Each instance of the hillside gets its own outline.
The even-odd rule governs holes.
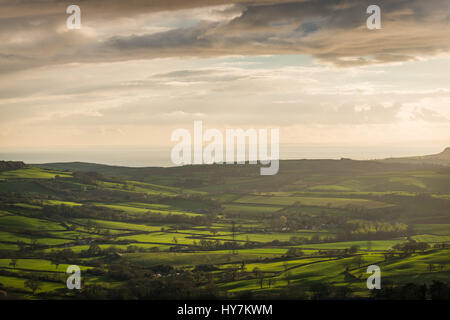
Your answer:
[[[385,162],[392,163],[415,164],[441,165],[442,166],[450,166],[450,147],[448,147],[440,153],[432,155],[418,156],[411,157],[395,158],[390,158],[382,160]]]
[[[428,297],[432,298],[432,287],[436,281],[444,288],[450,283],[450,169],[438,165],[344,160],[290,160],[280,162],[280,174],[273,176],[260,176],[257,165],[221,165],[160,168],[133,168],[84,163],[62,163],[31,166],[0,172],[0,290],[12,297],[36,299],[104,299],[146,299],[184,297],[233,298],[243,297],[316,299],[319,289],[325,287],[327,294],[322,298],[370,298],[374,294],[366,288],[367,266],[373,264],[381,267],[384,281],[392,281],[401,298],[404,286],[427,286]],[[66,290],[66,267],[77,264],[82,270],[84,291]]]
[[[445,170],[440,165],[423,163],[405,163],[374,161],[340,160],[324,160],[281,160],[279,174],[272,176],[260,176],[259,171],[259,165],[193,165],[177,167],[145,167],[139,168],[103,165],[97,164],[76,162],[72,163],[59,163],[35,164],[31,166],[45,169],[87,172],[97,172],[109,176],[125,179],[159,184],[173,187],[194,188],[214,188],[207,190],[211,191],[217,188],[221,191],[229,191],[237,189],[241,192],[246,192],[251,190],[266,191],[271,191],[279,185],[283,185],[284,189],[295,190],[304,190],[319,183],[317,175],[327,175],[327,182],[333,181],[346,180],[350,177],[368,173],[373,174],[387,172],[404,172],[426,170],[433,170],[440,171]]]

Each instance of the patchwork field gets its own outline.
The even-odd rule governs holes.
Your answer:
[[[335,198],[321,198],[309,197],[293,197],[285,196],[287,197],[276,196],[272,197],[258,196],[245,196],[233,202],[240,203],[254,204],[277,205],[282,205],[286,206],[293,205],[297,203],[307,206],[330,207],[340,208],[344,208],[350,206],[360,206],[369,209],[382,208],[391,206],[390,204],[382,203],[377,201],[373,201],[364,199],[357,199]]]
[[[306,298],[313,298],[317,284],[329,286],[338,295],[344,292],[356,298],[368,298],[372,293],[366,288],[367,266],[374,263],[381,268],[384,279],[403,285],[409,282],[431,284],[435,281],[449,283],[450,241],[450,191],[447,195],[447,174],[439,177],[435,170],[392,171],[392,167],[368,174],[356,164],[333,172],[326,165],[306,169],[301,167],[310,163],[287,163],[285,172],[267,182],[245,171],[218,173],[212,167],[207,173],[189,168],[168,170],[124,169],[104,168],[109,175],[92,171],[69,171],[30,167],[0,173],[0,290],[28,299],[67,298],[80,294],[65,289],[66,270],[69,265],[80,265],[84,285],[92,295],[105,294],[133,294],[140,282],[148,286],[187,286],[196,293],[207,292],[231,299],[245,294],[254,297],[280,296]],[[218,186],[214,182],[217,177],[225,177]],[[331,163],[346,166],[346,162]],[[39,288],[33,293],[33,283]],[[192,187],[181,186],[181,181]]]

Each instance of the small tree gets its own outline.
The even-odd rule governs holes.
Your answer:
[[[287,271],[289,270],[287,261],[284,261],[283,266],[284,266],[285,278],[287,282],[288,287],[290,284],[290,273]]]
[[[360,247],[358,245],[354,245],[349,248],[349,253],[357,253],[359,251]]]
[[[60,264],[58,260],[56,259],[52,259],[51,262],[51,264],[55,265],[55,269],[58,269],[59,264]]]
[[[37,278],[33,276],[24,283],[25,287],[30,289],[32,291],[33,295],[40,289],[41,289],[41,285]]]
[[[33,239],[31,242],[31,246],[30,244],[31,250],[35,250],[37,248],[38,244],[38,243],[37,239]]]
[[[362,264],[363,266],[364,260],[362,255],[358,255],[357,258],[356,256],[354,261],[355,263],[358,267],[359,268],[361,268]]]
[[[17,259],[11,259],[10,264],[9,262],[9,266],[13,267],[14,270],[16,268],[18,263],[17,264]]]
[[[88,250],[87,249],[87,253],[91,256],[96,256],[100,255],[102,251],[100,247],[96,244],[91,244]]]
[[[258,278],[259,278],[260,286],[261,290],[263,288],[264,280],[264,273],[261,271],[259,271]]]

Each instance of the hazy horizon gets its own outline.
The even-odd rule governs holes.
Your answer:
[[[165,167],[174,166],[171,161],[170,156],[170,147],[165,147],[154,148],[142,146],[124,147],[118,147],[98,146],[94,148],[71,148],[63,147],[59,149],[47,150],[30,149],[26,150],[0,150],[0,160],[13,161],[23,161],[28,164],[38,164],[60,162],[85,162],[101,164],[135,167],[143,167],[152,166]],[[356,160],[373,160],[378,159],[414,156],[419,156],[440,153],[447,147],[379,147],[361,146],[357,147],[333,146],[298,146],[286,144],[280,144],[280,160],[308,159],[331,159],[350,158]]]

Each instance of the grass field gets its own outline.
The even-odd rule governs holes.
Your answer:
[[[52,179],[56,176],[65,177],[72,177],[71,173],[56,171],[49,170],[32,167],[28,168],[16,170],[0,172],[0,179]]]
[[[450,224],[417,224],[419,225],[415,225],[415,229],[416,229],[418,233],[424,234],[437,235],[450,235]]]
[[[369,250],[369,246],[371,250],[386,250],[391,249],[394,245],[404,243],[408,240],[404,239],[399,239],[397,240],[384,240],[362,241],[357,241],[335,242],[330,243],[310,244],[302,245],[297,247],[307,248],[320,249],[324,250],[325,249],[344,249],[349,248],[353,246],[359,246],[361,250]]]
[[[7,216],[7,215],[11,215],[11,213],[7,211],[0,210],[0,217]]]
[[[78,203],[69,201],[53,200],[45,200],[41,202],[45,205],[57,205],[74,206],[79,206],[83,205],[82,203]]]
[[[182,214],[190,216],[195,216],[199,214],[186,211],[172,210],[160,210],[152,208],[152,206],[148,206],[148,207],[143,204],[134,205],[132,204],[129,205],[124,203],[118,204],[114,204],[96,203],[97,206],[101,206],[112,209],[122,211],[133,214],[150,214],[154,213],[166,215],[170,213],[170,214],[175,215],[180,215]]]
[[[420,242],[437,243],[449,243],[450,241],[450,235],[439,235],[425,234],[421,234],[423,235],[418,235],[412,236],[412,240],[413,239]]]
[[[131,240],[139,242],[149,242],[167,244],[193,244],[195,239],[189,239],[189,235],[176,233],[168,233],[156,232],[158,233],[143,234],[128,236],[119,237],[118,240]]]
[[[370,200],[363,199],[329,198],[299,197],[285,197],[277,196],[273,197],[255,196],[245,196],[234,201],[236,203],[240,203],[274,205],[274,206],[281,205],[288,206],[297,203],[308,206],[316,206],[329,207],[344,208],[348,206],[359,206],[370,209],[388,207],[392,205]]]
[[[10,277],[0,276],[0,283],[4,285],[6,287],[10,287],[23,290],[29,291],[31,294],[31,290],[25,288],[25,283],[27,279],[23,278],[14,277]],[[67,288],[64,282],[59,283],[53,282],[39,281],[39,282],[41,286],[39,290],[37,290],[37,293],[50,292],[51,292],[58,289],[63,289]]]
[[[91,219],[74,219],[74,223],[75,222],[82,225],[86,225],[90,222],[103,228],[114,229],[118,230],[131,231],[146,231],[150,232],[159,231],[165,227],[169,227],[169,225],[152,225],[136,224],[114,221],[101,220]]]
[[[156,244],[138,243],[134,242],[129,244],[124,245],[118,244],[102,244],[98,245],[101,250],[104,250],[108,249],[112,247],[116,249],[125,251],[127,250],[129,246],[134,246],[138,248],[147,249],[154,249],[156,248],[161,251],[167,250],[172,246],[168,245],[160,244]],[[87,251],[90,247],[90,245],[78,245],[74,246],[70,246],[69,249],[76,253],[80,253],[83,251]],[[49,249],[45,249],[41,251],[47,253],[48,253],[52,251],[60,251],[65,249],[67,248],[51,248]]]
[[[425,283],[430,283],[432,279],[437,280],[450,281],[450,272],[448,266],[450,262],[450,254],[449,249],[445,251],[432,251],[414,254],[404,259],[394,259],[378,263],[383,273],[383,277],[405,283],[416,280],[419,280]],[[357,270],[353,272],[356,276],[360,276],[363,278],[367,278],[367,274],[362,270]],[[430,272],[430,264],[434,265],[433,268]]]
[[[222,167],[138,168],[119,168],[77,163],[71,164],[78,173],[33,167],[0,173],[0,194],[3,198],[0,216],[0,282],[5,289],[26,298],[43,298],[38,293],[47,293],[59,299],[67,298],[64,281],[67,265],[80,264],[86,285],[96,284],[105,290],[130,285],[124,292],[132,292],[136,284],[162,280],[159,285],[174,276],[177,286],[188,280],[190,290],[215,286],[226,297],[235,298],[237,293],[264,295],[277,294],[295,285],[303,289],[316,282],[351,288],[356,298],[370,296],[365,284],[367,265],[374,264],[380,266],[384,278],[403,283],[430,283],[434,280],[449,282],[450,253],[441,244],[450,242],[450,219],[447,214],[450,204],[449,175],[433,169],[418,168],[407,170],[394,166],[385,168],[380,164],[346,161],[331,162],[287,161],[279,176],[262,178],[243,166],[234,172]],[[391,249],[394,245],[407,243],[409,239],[430,244],[430,249],[412,252]],[[42,288],[34,297],[23,284],[30,275],[40,276]],[[10,263],[12,258],[18,259],[15,268]],[[359,247],[357,251],[345,250],[355,246]],[[103,172],[93,175],[94,168]]]
[[[146,253],[126,254],[127,261],[133,262],[143,266],[153,266],[163,264],[168,264],[178,266],[194,266],[204,264],[214,264],[227,263],[235,261],[239,262],[243,260],[249,260],[267,257],[272,257],[279,254],[273,253],[253,252],[239,251],[239,255],[231,255],[229,251],[216,251],[212,252],[181,253]]]
[[[300,237],[310,239],[314,236],[318,236],[321,239],[334,235],[332,233],[324,232],[318,232],[307,230],[303,230],[305,231],[291,232],[267,233],[249,233],[239,234],[235,236],[236,240],[243,241],[269,242],[276,240],[283,242],[284,241],[289,241],[293,237]],[[215,236],[210,239],[223,239],[223,236]],[[227,239],[231,239],[229,235]]]
[[[34,181],[16,181],[12,181],[4,182],[0,182],[0,191],[3,192],[16,192],[18,193],[23,192],[39,194],[49,195],[53,195],[56,194],[52,191],[41,186],[41,185]]]
[[[268,213],[272,213],[280,210],[284,207],[278,206],[267,206],[257,205],[237,204],[228,204],[224,205],[224,212],[227,213],[262,213],[260,214]]]
[[[52,264],[50,260],[36,259],[17,259],[17,264],[15,268],[9,266],[11,259],[0,259],[0,268],[16,269],[37,271],[41,271],[56,272],[65,273],[69,265],[65,264],[56,265]],[[79,266],[81,270],[86,270],[91,267]]]
[[[52,222],[45,220],[34,218],[19,216],[4,216],[0,218],[0,225],[7,228],[12,231],[35,230],[47,231],[54,230],[65,230],[60,224]]]

